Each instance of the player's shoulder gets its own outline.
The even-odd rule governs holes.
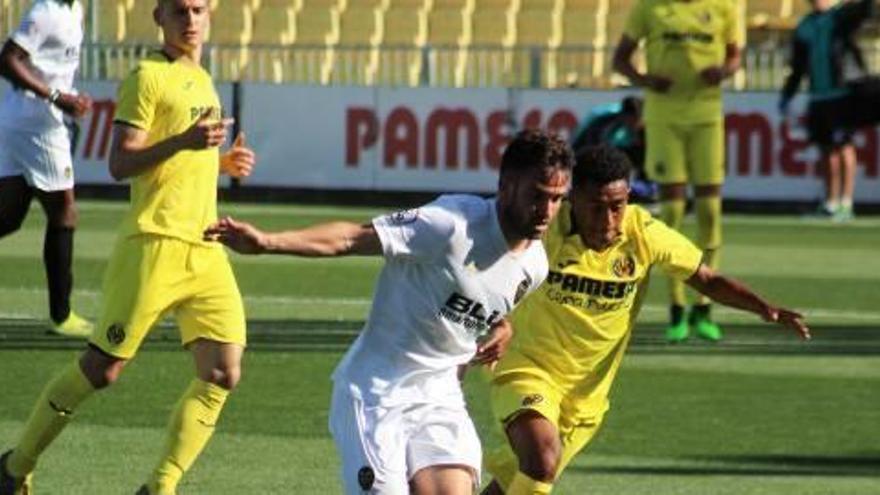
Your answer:
[[[126,77],[126,79],[147,80],[160,80],[166,76],[171,64],[168,58],[163,52],[157,50],[149,52],[144,58],[139,60]]]
[[[463,221],[476,220],[486,215],[491,209],[491,201],[485,198],[476,195],[466,194],[445,194],[440,196],[430,204]]]
[[[662,221],[654,217],[650,211],[639,205],[627,205],[623,223],[623,227],[628,237],[644,237],[646,231],[656,225],[661,225]]]

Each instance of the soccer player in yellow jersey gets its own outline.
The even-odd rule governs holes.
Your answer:
[[[221,155],[217,149],[226,139],[229,120],[221,120],[220,102],[210,77],[199,65],[204,34],[209,22],[208,0],[158,0],[153,16],[164,32],[163,48],[144,59],[122,83],[119,92],[109,166],[114,179],[131,179],[131,207],[122,224],[119,237],[105,273],[103,313],[87,348],[80,358],[63,369],[43,390],[16,446],[0,458],[0,495],[30,493],[30,478],[39,456],[64,427],[84,400],[116,381],[154,323],[165,313],[175,314],[181,333],[181,341],[194,357],[196,375],[172,411],[164,453],[139,494],[173,494],[182,475],[190,467],[211,436],[227,396],[239,380],[241,358],[246,339],[243,304],[223,247],[202,240],[202,231],[216,220],[216,189],[219,170],[237,177],[248,175],[256,158],[239,137],[231,149]]]
[[[679,230],[685,212],[687,185],[693,186],[694,205],[698,222],[697,245],[703,250],[707,266],[718,269],[721,241],[721,188],[724,178],[724,136],[721,83],[736,72],[740,65],[741,30],[737,4],[734,0],[639,0],[631,12],[625,30],[614,55],[614,68],[645,90],[644,118],[646,133],[646,170],[650,178],[660,184],[661,217],[670,227]],[[710,319],[708,299],[699,295],[686,321],[684,314],[686,299],[684,285],[678,280],[670,279],[671,324],[666,333],[667,340],[674,342],[686,339],[692,326],[700,337],[715,341],[722,338],[721,329]],[[647,71],[639,72],[632,62],[633,54],[643,39]]]
[[[584,448],[596,433],[609,406],[608,394],[630,337],[644,295],[650,270],[656,267],[719,303],[755,313],[766,321],[778,323],[809,339],[809,331],[798,313],[768,303],[739,282],[723,276],[701,262],[701,253],[691,242],[640,207],[627,205],[631,167],[625,155],[611,148],[597,147],[579,155],[574,171],[570,195],[544,237],[550,270],[546,282],[509,316],[515,332],[509,348],[497,364],[492,377],[490,394],[495,422],[503,428],[508,442],[487,452],[485,466],[494,478],[483,494],[545,494],[574,455]]]

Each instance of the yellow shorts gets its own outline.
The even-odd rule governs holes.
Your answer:
[[[180,329],[181,341],[184,345],[200,338],[221,342],[246,345],[246,329],[243,305],[236,281],[224,249],[220,246],[201,246],[162,236],[142,235],[118,239],[106,270],[103,285],[103,311],[90,342],[106,353],[124,359],[132,358],[145,337],[155,323],[167,313],[174,313]]]
[[[724,161],[724,126],[722,121],[712,123],[681,125],[665,123],[647,123],[645,127],[646,137],[646,146],[645,169],[650,179],[660,184],[689,183],[695,185],[722,185],[725,176]]]
[[[492,406],[494,422],[500,428],[493,428],[491,443],[485,454],[484,464],[486,469],[502,487],[506,491],[518,469],[518,460],[503,431],[510,422],[523,412],[529,410],[537,412],[551,422],[559,430],[562,446],[561,457],[557,472],[557,477],[577,453],[581,451],[595,435],[601,425],[604,413],[587,417],[571,406],[561,393],[546,379],[537,374],[518,372],[512,372],[493,378],[490,387],[490,398]]]

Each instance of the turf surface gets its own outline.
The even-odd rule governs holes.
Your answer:
[[[791,217],[726,217],[723,271],[743,279],[775,300],[805,311],[814,328],[815,340],[805,344],[740,312],[716,311],[728,337],[716,346],[696,341],[670,347],[662,342],[665,284],[656,281],[613,392],[612,409],[598,438],[565,472],[554,494],[880,494],[880,255],[880,220],[863,218],[845,226]],[[336,474],[338,463],[326,427],[330,372],[369,309],[370,291],[381,261],[369,259],[313,260],[232,257],[248,311],[251,348],[245,359],[245,378],[224,412],[218,433],[180,488],[180,493],[338,493]],[[169,321],[160,326],[116,386],[83,405],[75,422],[42,458],[35,483],[39,494],[132,494],[154,465],[170,408],[193,374],[188,355],[178,350],[176,332]],[[35,207],[22,230],[0,242],[0,446],[11,445],[42,385],[55,370],[74,357],[83,344],[44,334],[46,300],[41,262],[43,216]],[[100,305],[100,279],[124,205],[110,202],[82,202],[77,236],[75,308],[94,317]],[[364,220],[380,210],[330,207],[223,205],[222,211],[271,227],[294,226],[337,217]],[[472,413],[485,438],[490,436],[484,381],[478,372],[466,380]]]

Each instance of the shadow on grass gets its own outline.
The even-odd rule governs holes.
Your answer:
[[[739,476],[880,476],[880,453],[873,454],[842,456],[820,455],[816,456],[784,454],[780,455],[721,455],[686,457],[678,458],[679,463],[670,465],[659,465],[622,466],[610,465],[588,466],[570,466],[571,470],[585,473],[643,475],[650,476],[709,476],[716,475]]]
[[[812,342],[803,342],[791,333],[770,327],[744,324],[725,324],[725,339],[716,343],[694,339],[678,344],[667,344],[663,337],[664,326],[657,324],[646,324],[637,326],[631,341],[630,352],[652,354],[703,354],[726,353],[766,355],[779,354],[880,355],[880,328],[873,325],[814,326]],[[325,319],[321,320],[249,320],[249,348],[270,351],[342,351],[357,337],[363,323],[359,321]],[[84,342],[48,334],[42,321],[17,319],[0,319],[0,349],[54,348],[65,349],[82,347]],[[178,334],[172,320],[166,320],[152,331],[144,344],[149,348],[175,348],[179,346]]]

